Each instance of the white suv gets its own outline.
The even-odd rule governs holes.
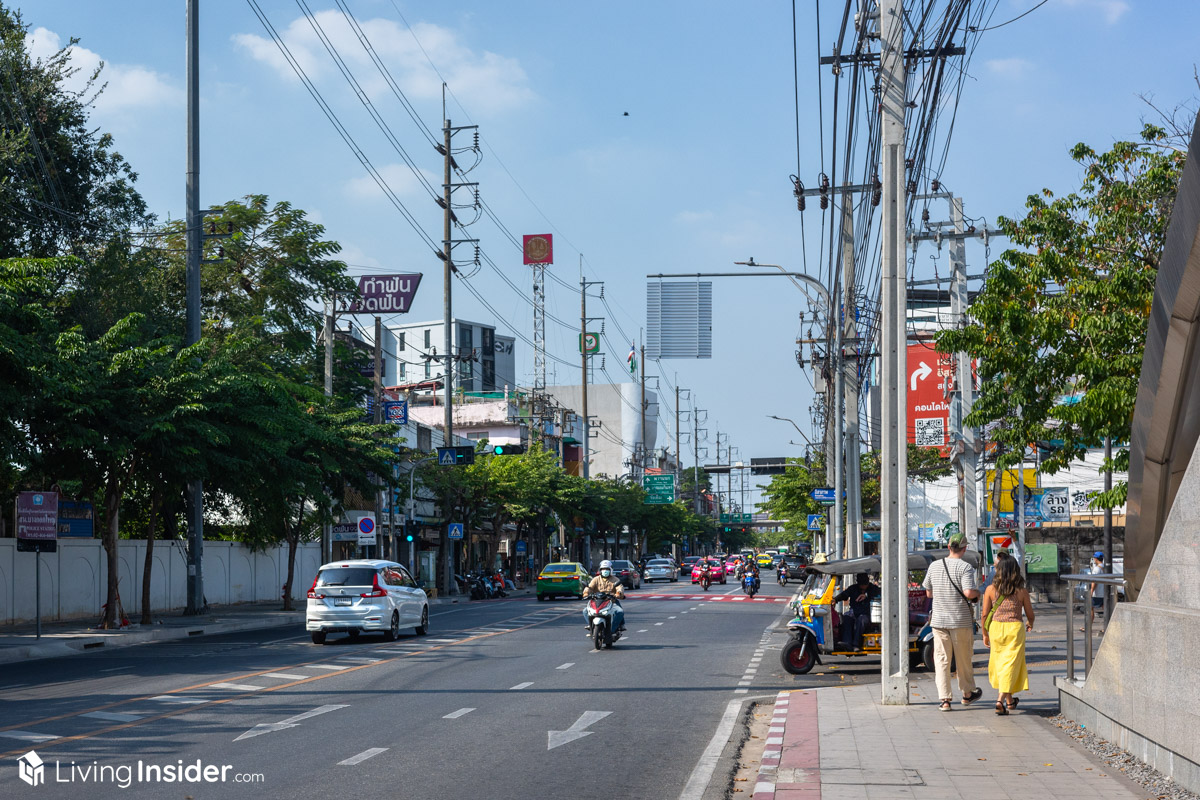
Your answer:
[[[415,628],[417,635],[425,635],[429,629],[427,596],[413,579],[405,567],[397,563],[383,560],[351,560],[331,563],[321,566],[307,595],[306,628],[315,644],[324,644],[328,633],[345,632],[355,639],[362,631],[382,631],[386,640],[395,641],[401,628]]]

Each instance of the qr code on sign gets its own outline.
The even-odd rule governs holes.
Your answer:
[[[915,444],[919,447],[941,447],[945,445],[945,418],[937,418],[919,418],[915,420]]]

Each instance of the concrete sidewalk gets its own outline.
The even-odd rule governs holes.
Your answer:
[[[976,679],[985,696],[967,708],[956,694],[952,712],[939,712],[932,673],[912,672],[910,706],[882,706],[879,684],[782,692],[778,695],[752,800],[891,800],[895,798],[1001,800],[1036,797],[1041,800],[1093,797],[1134,800],[1155,795],[1119,776],[1045,719],[1058,711],[1053,676],[1065,672],[1065,616],[1061,608],[1038,608],[1037,628],[1027,643],[1031,691],[1020,694],[1020,708],[1004,716],[995,714],[996,691],[987,684],[986,649],[976,640]],[[1082,642],[1076,644],[1082,659]]]
[[[60,622],[42,622],[42,637],[36,637],[36,627],[32,622],[0,627],[0,664],[46,658],[67,656],[102,648],[106,649],[207,635],[214,635],[275,628],[292,628],[303,634],[305,600],[296,600],[294,611],[282,611],[282,601],[241,604],[211,608],[205,615],[187,616],[178,610],[155,616],[155,622],[148,626],[134,624],[121,628],[109,630],[98,628],[93,620],[72,620]],[[464,604],[470,602],[465,595],[452,595],[445,598],[429,599],[430,606]],[[509,599],[520,599],[532,595],[532,589],[523,589],[509,594]],[[127,612],[129,619],[137,619],[141,616]],[[503,600],[487,600],[476,603],[499,602]]]

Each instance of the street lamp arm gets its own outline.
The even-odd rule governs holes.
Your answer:
[[[810,446],[815,446],[807,436],[792,419],[782,417],[774,415],[766,415],[770,418],[777,420],[789,422],[809,445]]]
[[[808,294],[796,280],[802,281],[817,291],[827,310],[832,314],[833,304],[829,292],[822,283],[806,274],[789,272],[782,265],[757,263],[752,257],[744,262],[734,262],[734,264],[755,267],[768,267],[778,269],[782,275],[787,275],[796,286],[804,293]]]

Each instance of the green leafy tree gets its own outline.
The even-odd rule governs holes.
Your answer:
[[[978,359],[982,388],[966,422],[985,429],[1000,446],[999,468],[1015,465],[1028,442],[1062,442],[1042,462],[1041,470],[1052,475],[1110,437],[1117,443],[1128,442],[1157,271],[1185,154],[1169,147],[1164,130],[1147,124],[1139,142],[1118,142],[1102,154],[1084,144],[1075,145],[1070,154],[1083,169],[1084,180],[1079,190],[1058,198],[1048,189],[1028,197],[1024,219],[1001,218],[1000,227],[1015,245],[989,266],[987,281],[970,308],[971,322],[963,329],[942,331],[936,339],[939,351],[963,351]],[[1110,493],[1101,494],[1093,503],[1101,508],[1123,504],[1128,484],[1120,481]],[[1128,470],[1129,448],[1118,446],[1111,467],[1119,472]]]

